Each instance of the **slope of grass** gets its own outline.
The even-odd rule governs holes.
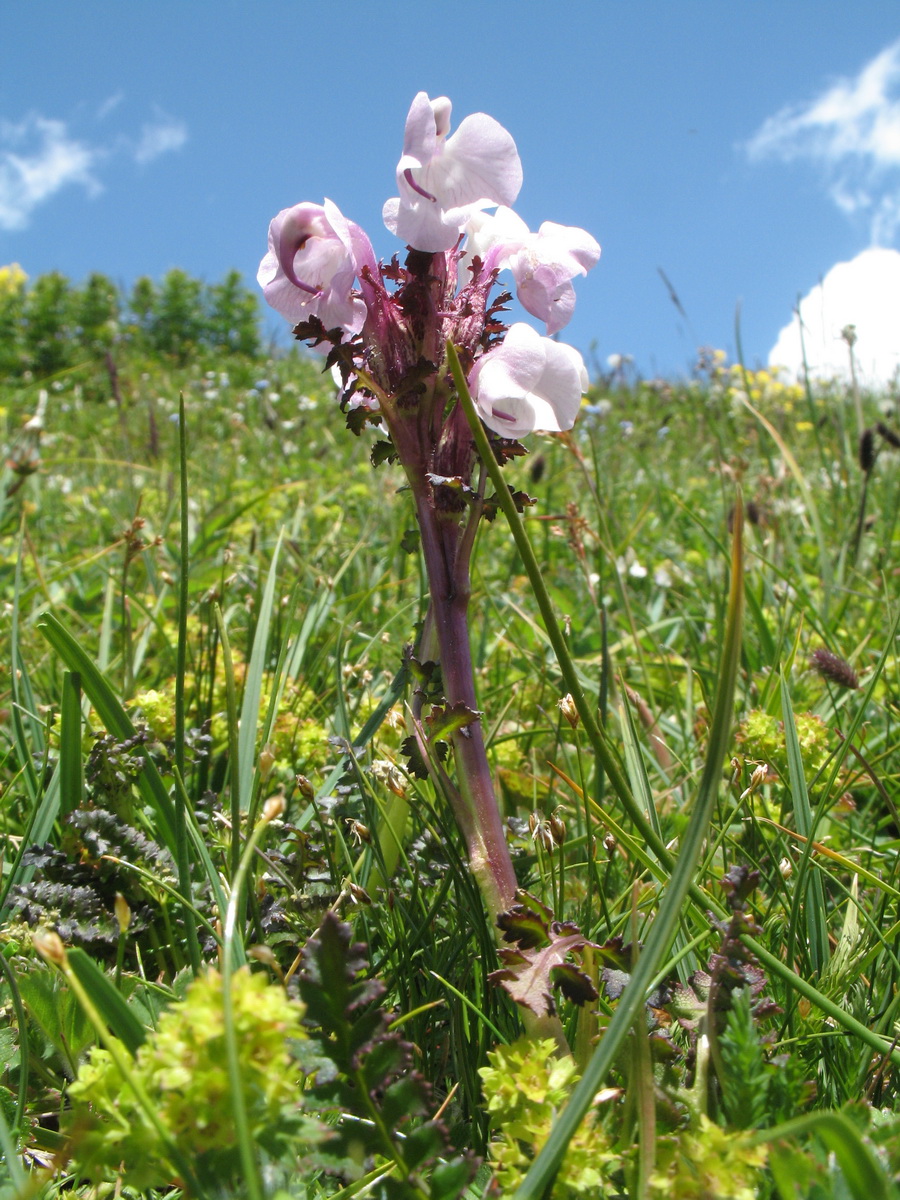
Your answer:
[[[2,620],[3,1030],[5,1149],[12,1193],[120,1184],[149,1193],[284,1195],[482,1195],[489,1173],[465,1162],[466,1153],[494,1160],[505,1194],[520,1186],[555,1116],[551,1060],[521,1048],[517,1006],[490,980],[498,955],[439,785],[409,764],[406,657],[427,604],[408,498],[391,466],[370,466],[373,430],[354,437],[315,366],[299,357],[179,366],[124,356],[115,400],[76,368],[49,381],[0,391],[9,453],[0,495]],[[573,434],[530,439],[528,456],[506,466],[507,481],[536,498],[524,522],[574,669],[635,799],[668,855],[656,854],[622,807],[582,725],[559,707],[567,688],[503,515],[482,529],[476,549],[473,643],[484,722],[520,885],[591,941],[578,962],[599,993],[584,1008],[557,997],[577,1071],[584,1071],[648,940],[702,786],[725,634],[738,484],[744,500],[744,625],[728,754],[719,765],[695,880],[643,1011],[602,1080],[609,1088],[569,1147],[553,1195],[885,1195],[900,1166],[896,1145],[898,858],[898,493],[897,410],[866,400],[872,442],[860,457],[851,400],[837,390],[816,397],[711,361],[692,383],[595,389]],[[248,968],[316,1012],[319,985],[336,1001],[335,961],[356,962],[354,1012],[383,1010],[408,1044],[403,1066],[381,1078],[361,1049],[344,1092],[319,1096],[313,1040],[285,1041],[292,1018],[234,984]],[[198,1111],[226,1103],[231,1151],[154,1098],[165,1037],[191,1026],[201,993],[186,987],[202,960],[224,980],[223,1051],[191,1060]],[[379,1128],[381,1104],[396,1117],[380,1143],[333,1153],[318,1124]],[[447,1137],[416,1163],[408,1139],[439,1111]],[[367,952],[340,951],[325,972],[333,912]],[[101,1072],[102,1053],[124,1056],[117,1101]],[[179,395],[184,398],[188,504],[181,510]],[[291,1088],[247,1083],[261,1061]],[[390,1101],[399,1078],[422,1088]],[[141,1154],[168,1164],[147,1173]],[[794,1120],[783,1142],[768,1132]]]

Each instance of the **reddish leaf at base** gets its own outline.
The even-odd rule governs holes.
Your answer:
[[[498,924],[503,931],[505,939],[518,945],[501,948],[498,953],[502,966],[488,978],[503,987],[516,1002],[539,1016],[555,1014],[553,991],[557,989],[578,1006],[598,998],[598,994],[590,978],[568,959],[570,955],[579,953],[585,946],[592,945],[574,924],[555,921],[549,908],[525,891],[518,890],[516,904],[498,918]]]

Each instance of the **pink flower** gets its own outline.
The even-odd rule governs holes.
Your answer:
[[[530,232],[524,221],[508,207],[500,207],[494,215],[475,214],[469,224],[469,253],[478,253],[484,260],[486,269],[507,268],[513,272],[518,300],[529,313],[546,322],[548,334],[556,333],[569,322],[575,305],[575,292],[570,281],[576,274],[586,274],[599,260],[601,249],[595,239],[583,229],[544,221],[537,233]]]
[[[294,324],[318,316],[326,329],[340,327],[350,334],[360,332],[366,319],[366,305],[360,297],[353,294],[354,281],[365,264],[375,271],[376,266],[371,244],[361,228],[346,219],[332,202],[326,199],[323,206],[304,202],[281,212],[269,223],[269,249],[259,267],[257,278],[268,303]]]
[[[432,253],[450,250],[456,243],[462,229],[471,214],[488,206],[513,203],[522,184],[522,168],[513,138],[497,121],[483,113],[467,116],[449,139],[451,103],[445,96],[432,101],[424,91],[416,94],[406,121],[403,154],[396,169],[400,196],[386,202],[383,212],[386,227],[414,249]]]
[[[542,336],[523,322],[511,326],[503,342],[476,361],[468,380],[474,401],[483,421],[494,431],[507,438],[518,438],[537,430],[556,432],[572,428],[579,411],[582,395],[588,385],[587,373],[581,356],[574,348]]]

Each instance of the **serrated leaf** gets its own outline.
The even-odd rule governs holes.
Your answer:
[[[430,775],[430,767],[421,752],[418,741],[414,735],[410,735],[401,742],[401,752],[407,757],[407,771],[416,778],[427,779]],[[438,762],[444,761],[448,753],[448,746],[446,742],[436,741],[430,748]]]
[[[398,457],[396,450],[392,441],[388,440],[379,440],[374,443],[370,452],[370,459],[372,466],[376,468],[384,463],[392,464],[397,461]]]
[[[601,971],[601,975],[604,985],[604,990],[609,1000],[616,1000],[621,996],[630,980],[631,976],[629,972],[613,968],[606,968]]]
[[[410,1072],[390,1085],[385,1092],[380,1105],[382,1117],[389,1128],[396,1128],[410,1118],[422,1116],[427,1110],[427,1104],[430,1094],[430,1090],[423,1077],[417,1072]],[[444,1148],[442,1136],[440,1150]],[[404,1149],[404,1159],[408,1160]],[[367,1069],[371,1066],[367,1062]],[[377,1070],[372,1073],[377,1075]]]
[[[404,664],[415,682],[417,691],[427,698],[435,699],[441,696],[443,691],[443,682],[439,663],[432,660],[420,660],[414,655],[412,645],[407,645],[404,649]]]
[[[552,985],[560,991],[566,998],[579,1007],[598,998],[598,993],[588,975],[579,969],[572,962],[562,962],[550,969],[550,978]]]
[[[554,921],[550,910],[532,895],[520,889],[516,894],[517,904],[498,918],[498,925],[503,928],[506,940],[517,942],[517,946],[501,948],[498,953],[502,966],[487,977],[493,982],[501,985],[516,1002],[539,1016],[555,1014],[553,988],[559,988],[570,1000],[579,1005],[597,998],[597,992],[589,976],[569,961],[569,956],[591,944],[574,924]]]
[[[462,701],[449,706],[434,706],[425,721],[429,728],[431,739],[446,737],[478,721],[482,714],[467,707]]]
[[[343,1072],[354,1070],[356,1055],[383,1023],[380,1014],[361,1011],[384,994],[384,987],[378,980],[357,978],[366,965],[365,946],[360,943],[352,943],[352,929],[329,910],[316,934],[306,943],[301,958],[302,967],[298,979],[300,995],[307,1008],[306,1020],[320,1026],[327,1036],[327,1053]]]
[[[43,969],[37,969],[21,975],[18,980],[19,988],[29,1015],[47,1039],[59,1050],[74,1071],[78,1057],[94,1038],[94,1030],[75,997],[65,985],[59,975]]]
[[[11,1028],[0,1029],[0,1067],[4,1067],[14,1061],[18,1054],[18,1037],[16,1031]]]
[[[368,424],[379,425],[381,421],[380,413],[368,409],[363,403],[347,411],[346,426],[349,431],[359,437]]]
[[[552,1015],[556,1012],[552,991],[555,969],[565,964],[568,955],[584,947],[586,939],[579,933],[562,936],[554,936],[549,945],[525,951],[519,951],[503,948],[497,953],[504,966],[488,975],[489,980],[502,986],[514,1001],[539,1016]],[[596,998],[597,994],[588,976],[583,973],[582,993],[586,999]]]
[[[430,773],[428,766],[421,752],[417,738],[413,735],[408,735],[401,743],[401,752],[406,758],[406,768],[408,773],[417,779],[427,779]]]
[[[528,892],[521,889],[517,892],[517,903],[498,917],[497,924],[504,932],[505,941],[518,943],[521,949],[528,949],[545,945],[550,941],[549,928],[553,918],[552,910]]]
[[[422,1074],[412,1069],[413,1047],[396,1032],[387,1031],[388,1016],[374,1003],[384,991],[379,982],[360,977],[367,967],[364,946],[352,942],[352,929],[329,911],[317,933],[304,947],[298,979],[300,995],[307,1007],[306,1022],[311,1025],[308,1042],[301,1048],[298,1060],[308,1069],[317,1071],[315,1085],[304,1090],[306,1107],[336,1110],[343,1115],[331,1135],[306,1158],[312,1166],[355,1181],[378,1159],[393,1159],[402,1169],[384,1182],[383,1195],[416,1200],[425,1193],[456,1200],[476,1169],[476,1160],[455,1161],[436,1194],[418,1183],[415,1172],[429,1168],[446,1150],[448,1136],[437,1120],[416,1124],[432,1107],[430,1089]],[[379,1118],[373,1121],[373,1105]]]
[[[518,513],[523,513],[526,507],[532,506],[537,503],[536,499],[530,496],[525,491],[515,490],[510,486],[509,491]],[[492,522],[495,518],[499,509],[499,502],[496,492],[484,500],[482,514],[485,520]]]
[[[418,530],[410,529],[405,531],[400,542],[400,547],[406,554],[414,554],[417,550],[420,544],[420,535]]]
[[[404,1159],[407,1165],[415,1170],[421,1165],[431,1162],[446,1149],[446,1138],[442,1128],[431,1121],[413,1130],[406,1138],[404,1142]]]

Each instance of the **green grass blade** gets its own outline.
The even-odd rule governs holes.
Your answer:
[[[631,980],[619,1000],[609,1024],[568,1103],[554,1125],[547,1140],[515,1194],[515,1200],[539,1200],[552,1183],[570,1141],[590,1107],[644,1003],[645,997],[673,940],[702,850],[722,779],[722,765],[730,747],[736,679],[741,657],[742,619],[744,591],[742,507],[739,499],[736,507],[726,628],[706,759],[695,803],[673,870]]]
[[[16,1195],[26,1195],[28,1188],[28,1179],[22,1167],[14,1136],[0,1107],[0,1150],[5,1161],[9,1176],[9,1180],[15,1190]]]
[[[78,948],[69,948],[67,952],[68,965],[92,1000],[95,1007],[112,1032],[126,1047],[133,1056],[145,1039],[146,1030],[111,981],[84,951]]]
[[[75,673],[68,671],[63,674],[60,713],[60,755],[59,759],[60,781],[60,813],[64,815],[80,807],[84,797],[83,761],[81,744],[82,730],[81,691],[80,677]]]
[[[839,1164],[847,1185],[854,1200],[898,1200],[900,1192],[889,1180],[874,1154],[851,1121],[840,1112],[815,1112],[759,1132],[750,1139],[751,1144],[758,1145],[791,1138],[797,1138],[812,1133],[819,1137],[834,1154]]]
[[[807,840],[797,872],[796,896],[791,919],[791,933],[788,938],[788,958],[792,957],[790,948],[793,944],[797,922],[805,917],[810,956],[815,972],[820,975],[829,958],[829,952],[824,889],[821,874],[812,867],[811,857],[814,820],[808,793],[790,693],[783,674],[781,680],[781,702],[790,787],[797,832]]]
[[[256,746],[263,678],[267,659],[270,629],[274,603],[279,554],[283,539],[283,529],[274,549],[255,628],[252,650],[246,673],[241,709],[238,739],[238,769],[232,776],[232,786],[237,788],[239,806],[242,813],[249,812],[252,799],[252,784],[256,761]]]
[[[27,1027],[25,1009],[18,985],[16,974],[11,964],[4,955],[0,954],[0,972],[5,978],[18,1030],[23,1032]],[[30,1062],[28,1053],[21,1053],[19,1061],[19,1074],[16,1113],[16,1124],[21,1128],[26,1114],[26,1105],[29,1092]]]
[[[653,798],[651,785],[643,758],[630,704],[626,702],[620,709],[620,726],[623,742],[625,765],[631,787],[636,799],[641,805],[648,819],[658,836],[663,836]]]
[[[6,873],[0,893],[0,912],[4,912],[8,897],[13,886],[28,883],[34,876],[35,866],[22,866],[22,860],[29,847],[36,843],[40,844],[49,840],[58,815],[60,792],[60,768],[58,763],[49,782],[41,797],[31,809],[15,855],[9,869]]]
[[[175,767],[178,779],[183,780],[185,773],[185,678],[187,662],[187,624],[189,600],[189,511],[186,416],[183,393],[179,397],[180,544],[180,564],[178,584],[178,621],[175,687]],[[174,830],[176,842],[175,858],[179,881],[179,890],[187,902],[184,911],[187,945],[192,968],[195,974],[199,971],[201,963],[200,948],[191,904],[192,894],[188,848],[187,823],[188,796],[185,789],[176,787],[174,794]]]
[[[78,642],[52,613],[46,612],[38,618],[37,627],[68,668],[80,677],[83,689],[107,730],[115,736],[123,740],[133,737],[136,731],[132,722],[110,685]],[[146,748],[139,747],[146,763],[138,776],[137,785],[145,801],[155,812],[160,824],[160,833],[167,847],[174,856],[176,848],[174,807],[164,783]]]
[[[809,1001],[836,1024],[869,1046],[879,1055],[888,1057],[895,1066],[900,1067],[900,1051],[895,1040],[879,1035],[858,1020],[849,1012],[832,1001],[800,975],[785,964],[756,939],[747,935],[741,935],[741,940],[753,953],[767,971],[776,976],[787,986]]]

